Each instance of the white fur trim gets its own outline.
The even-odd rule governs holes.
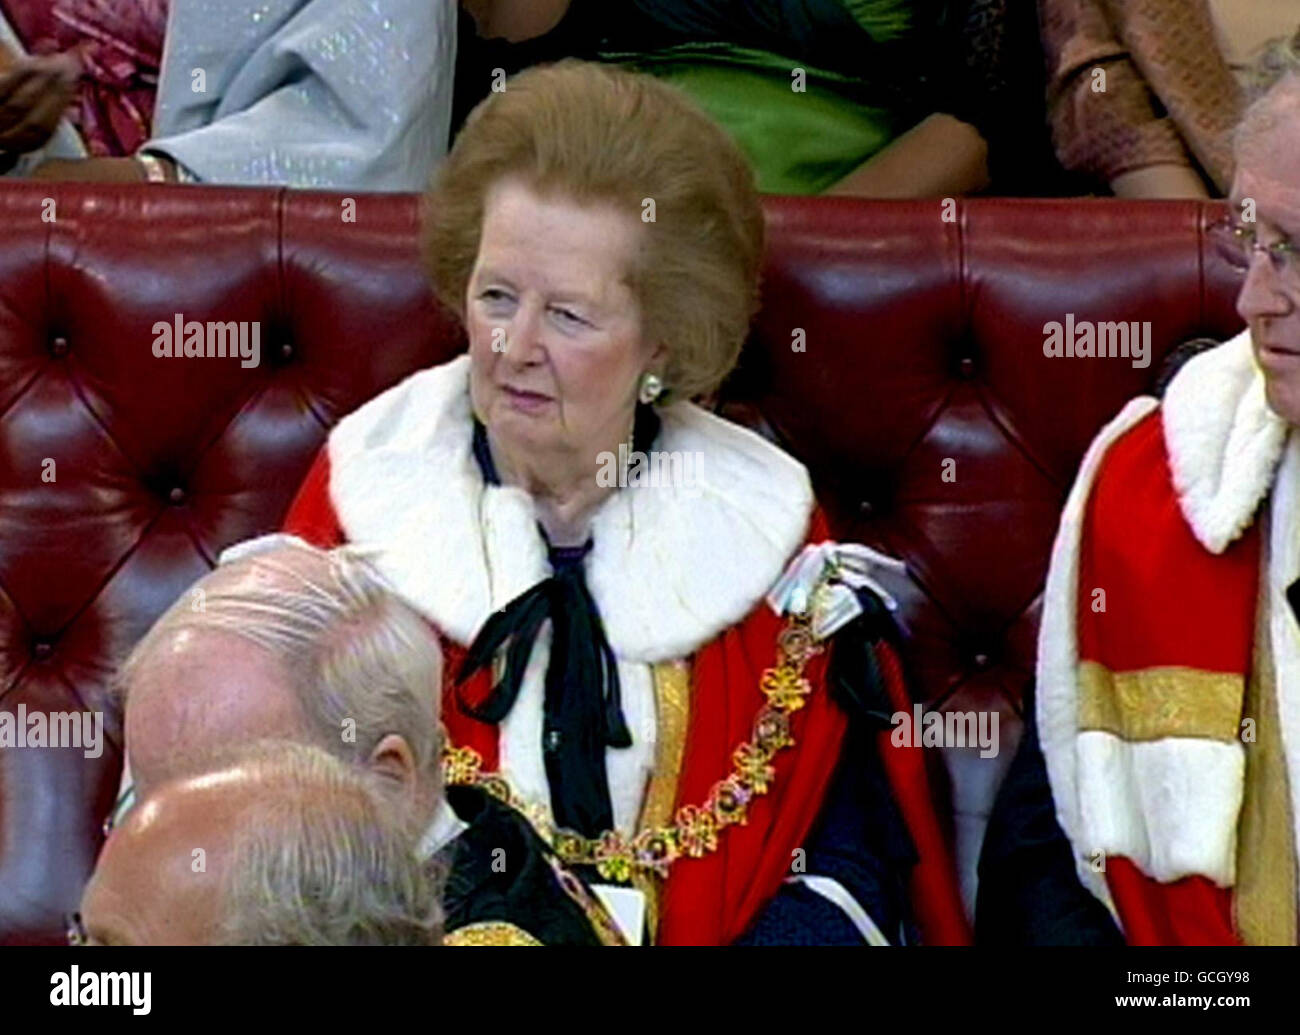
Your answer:
[[[1130,859],[1146,875],[1164,884],[1191,875],[1204,875],[1225,888],[1234,884],[1237,822],[1243,796],[1245,759],[1244,746],[1199,738],[1170,737],[1148,742],[1128,742],[1108,732],[1091,730],[1080,733],[1076,740],[1082,834],[1076,848],[1087,858],[1110,854]]]
[[[651,664],[689,655],[749,614],[761,601],[805,538],[814,499],[807,473],[799,463],[758,436],[687,402],[664,409],[656,450],[699,454],[702,458],[694,485],[624,487],[611,495],[594,515],[586,578],[619,664],[622,700],[634,746],[606,753],[615,825],[625,833],[633,831],[654,757],[656,719]],[[485,485],[473,456],[468,356],[419,372],[344,418],[329,437],[331,501],[348,540],[363,552],[396,591],[454,641],[469,644],[487,617],[551,573],[530,496],[518,488]],[[501,727],[501,770],[521,794],[539,804],[550,803],[540,741],[544,677],[550,642],[547,624],[527,667],[519,699]]]
[[[1152,397],[1135,398],[1100,432],[1087,451],[1063,511],[1053,548],[1044,595],[1044,607],[1040,627],[1036,677],[1036,712],[1040,740],[1059,822],[1074,849],[1076,868],[1083,885],[1117,915],[1103,876],[1087,864],[1077,777],[1076,739],[1078,735],[1076,610],[1079,556],[1085,507],[1102,460],[1113,443],[1154,410],[1159,403]]]
[[[1285,595],[1287,587],[1300,576],[1300,540],[1295,533],[1300,524],[1300,436],[1291,433],[1277,476],[1269,518],[1270,534],[1268,584],[1269,628],[1275,675],[1276,701],[1291,798],[1295,844],[1300,845],[1300,808],[1296,807],[1297,791],[1300,787],[1300,630]]]
[[[805,541],[813,504],[811,484],[804,466],[757,435],[687,402],[664,410],[657,450],[701,455],[699,484],[691,487],[628,488],[615,492],[591,522],[594,545],[588,565],[588,585],[599,607],[610,643],[620,657],[652,663],[686,656],[750,614],[781,575],[788,561]]]
[[[612,494],[594,515],[587,579],[613,649],[620,659],[655,662],[684,657],[749,614],[775,582],[806,535],[813,499],[807,472],[797,461],[756,435],[686,402],[664,409],[657,450],[697,453],[703,457],[694,486],[627,487]],[[362,547],[396,588],[453,640],[468,644],[489,615],[550,574],[531,499],[522,489],[484,485],[473,456],[467,355],[414,375],[342,420],[329,438],[331,500],[348,539]]]
[[[1112,443],[1153,408],[1154,400],[1136,400],[1093,442],[1068,502],[1053,551],[1040,634],[1038,670],[1038,722],[1059,819],[1076,850],[1081,880],[1110,906],[1103,880],[1086,863],[1095,854],[1125,855],[1156,881],[1168,882],[1198,873],[1225,887],[1234,884],[1237,828],[1244,787],[1244,746],[1196,738],[1167,738],[1156,742],[1128,743],[1106,732],[1077,730],[1077,581],[1082,518],[1100,462]],[[1261,501],[1277,483],[1272,503],[1269,572],[1270,637],[1277,674],[1279,709],[1291,786],[1300,778],[1300,637],[1283,594],[1300,572],[1300,545],[1293,534],[1300,516],[1300,445],[1266,404],[1263,379],[1254,361],[1248,333],[1190,361],[1170,385],[1161,409],[1162,426],[1181,509],[1200,544],[1219,554],[1251,524]],[[1300,843],[1300,818],[1294,833]]]
[[[1212,553],[1219,554],[1249,527],[1259,504],[1270,489],[1288,427],[1267,405],[1264,378],[1253,357],[1249,330],[1231,340],[1188,361],[1168,387],[1162,406],[1162,420],[1173,478],[1182,511],[1198,540]]]

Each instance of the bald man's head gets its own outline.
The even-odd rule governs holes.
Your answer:
[[[433,944],[440,935],[438,874],[416,857],[416,827],[386,806],[372,776],[313,747],[285,742],[264,742],[194,767],[196,771],[163,784],[147,797],[109,837],[82,900],[82,921],[91,942],[98,944],[196,945],[201,944]]]
[[[244,744],[263,738],[311,742],[316,738],[283,666],[260,647],[233,633],[190,627],[161,638],[146,662],[135,668],[129,687],[125,719],[125,735],[138,794],[142,797],[187,765],[189,760],[225,745]]]
[[[291,541],[247,554],[221,566],[194,585],[158,621],[123,665],[117,681],[124,704],[127,751],[138,792],[146,794],[185,766],[187,758],[263,736],[318,744],[340,759],[372,767],[402,786],[418,811],[428,815],[437,798],[440,739],[438,720],[441,673],[441,649],[432,627],[386,588],[370,567],[346,551],[325,551]]]

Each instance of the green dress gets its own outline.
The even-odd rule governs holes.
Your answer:
[[[762,192],[815,195],[838,182],[926,114],[915,110],[917,21],[912,0],[827,0],[817,5],[794,0],[792,6],[821,8],[805,15],[802,23],[783,17],[775,1],[771,20],[748,30],[734,22],[711,31],[704,20],[672,29],[676,35],[731,35],[730,39],[699,38],[650,47],[598,49],[598,57],[657,76],[682,89],[731,133],[753,164]],[[799,26],[787,39],[774,38],[783,26]],[[720,16],[735,4],[713,3]],[[641,17],[656,4],[639,3]],[[661,3],[659,7],[690,6]]]

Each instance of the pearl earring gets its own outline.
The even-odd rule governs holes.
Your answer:
[[[639,399],[642,404],[651,404],[663,393],[664,389],[663,383],[659,376],[651,372],[647,372],[643,377],[639,391]]]

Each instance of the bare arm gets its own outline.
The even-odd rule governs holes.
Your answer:
[[[1115,196],[1122,198],[1173,198],[1206,199],[1209,195],[1203,180],[1190,166],[1165,163],[1123,172],[1111,179],[1110,186]]]
[[[36,180],[74,182],[127,183],[147,181],[147,177],[143,166],[133,158],[92,158],[88,159],[49,159],[31,171],[30,178]],[[168,159],[158,156],[170,182],[176,180],[175,166]]]
[[[4,50],[0,55],[0,151],[19,154],[38,150],[49,140],[72,98],[80,68],[75,58],[66,54],[32,58],[18,56]]]
[[[825,194],[881,198],[914,198],[964,195],[984,189],[989,183],[987,144],[974,127],[947,114],[935,113],[904,133],[850,174],[827,190]]]
[[[465,0],[464,5],[475,21],[479,36],[490,39],[500,38],[512,43],[521,42],[541,36],[555,28],[570,7],[570,0]]]

